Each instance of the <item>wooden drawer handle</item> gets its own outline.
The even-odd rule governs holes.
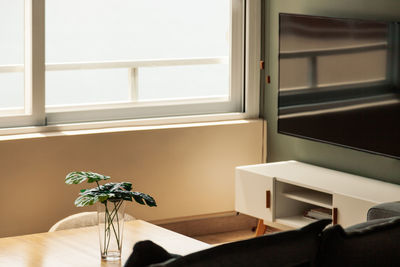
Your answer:
[[[268,190],[266,192],[266,208],[271,208],[271,192],[272,191]]]
[[[338,212],[337,208],[333,208],[332,213],[332,221],[333,225],[336,225],[337,224]]]

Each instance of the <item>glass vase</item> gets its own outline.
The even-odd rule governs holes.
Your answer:
[[[125,202],[122,200],[107,200],[103,202],[98,202],[98,221],[99,237],[100,245],[101,259],[105,261],[119,261],[121,258],[122,245],[125,207]]]

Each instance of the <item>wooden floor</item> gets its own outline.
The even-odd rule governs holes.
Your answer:
[[[209,244],[215,245],[230,242],[247,239],[251,238],[255,236],[255,232],[250,229],[246,229],[242,230],[234,231],[229,232],[217,233],[207,235],[195,236],[191,237],[193,238]]]
[[[160,226],[182,234],[204,242],[210,244],[215,245],[230,242],[247,239],[255,237],[255,231],[257,224],[257,219],[255,218],[244,215],[237,215],[235,216],[228,216],[204,219],[193,220],[164,224],[160,224]],[[267,227],[267,233],[275,232],[278,230]]]

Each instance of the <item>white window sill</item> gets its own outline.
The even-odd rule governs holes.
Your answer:
[[[257,117],[250,118],[248,114],[242,113],[228,113],[226,114],[216,114],[193,116],[167,117],[163,118],[140,119],[117,121],[108,121],[81,123],[39,126],[0,129],[0,141],[37,138],[60,136],[64,136],[107,133],[133,131],[178,128],[236,124],[243,124],[247,123],[251,120],[258,119]]]

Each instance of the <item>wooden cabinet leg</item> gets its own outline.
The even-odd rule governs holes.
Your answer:
[[[336,225],[337,223],[338,216],[338,212],[337,208],[333,208],[332,217],[332,221],[333,225]]]
[[[264,223],[263,220],[259,219],[258,222],[256,230],[255,236],[260,236],[265,234],[267,227]]]

